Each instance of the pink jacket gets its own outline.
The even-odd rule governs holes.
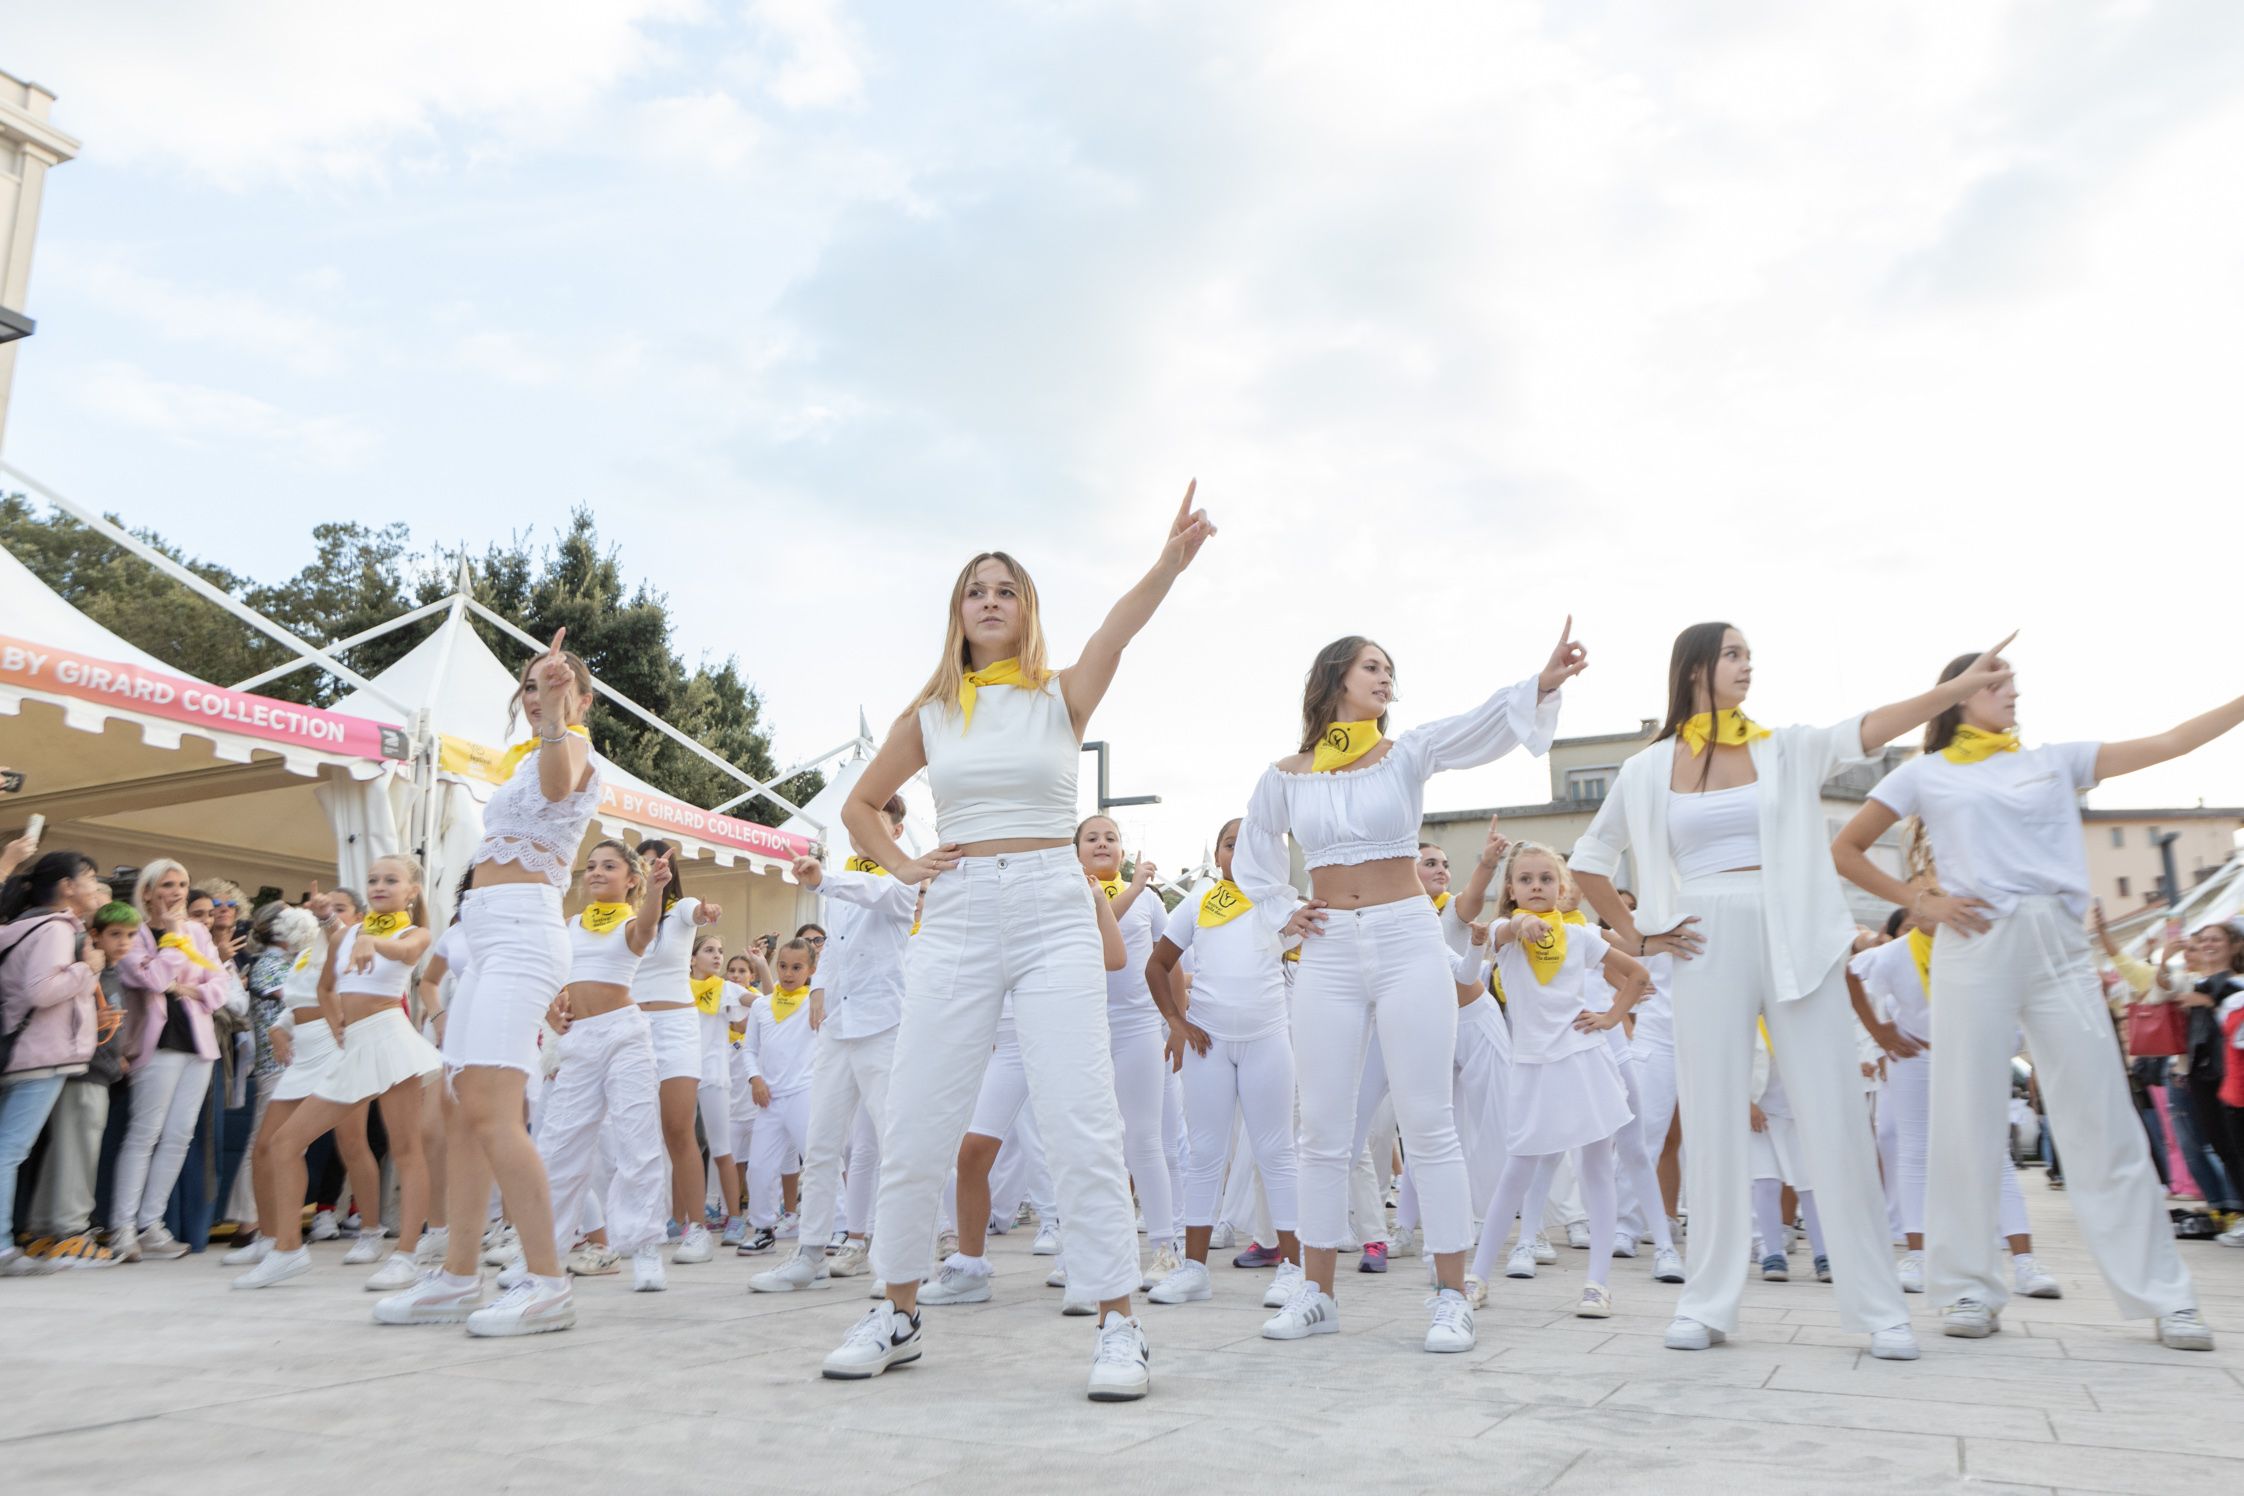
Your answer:
[[[33,1015],[17,1040],[7,1068],[9,1073],[83,1064],[91,1058],[97,1043],[95,995],[99,986],[96,974],[76,956],[75,942],[83,927],[75,916],[68,913],[38,909],[0,931],[0,947],[21,939],[0,962],[0,1030],[13,1031],[29,1011]],[[22,926],[37,925],[25,934]]]
[[[132,1009],[127,1021],[134,1038],[129,1048],[134,1065],[153,1053],[164,1026],[166,1011],[164,995],[174,984],[190,989],[183,999],[199,1057],[216,1060],[218,1051],[209,1014],[224,1004],[230,992],[225,970],[203,925],[181,917],[172,932],[184,935],[209,966],[198,965],[177,949],[161,947],[158,933],[143,923],[128,954],[119,963],[121,984],[131,997]]]

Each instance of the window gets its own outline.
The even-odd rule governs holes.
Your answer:
[[[2147,838],[2150,845],[2156,847],[2160,838],[2160,832],[2158,827],[2154,825],[2147,828]]]
[[[2130,879],[2126,877],[2119,877],[2116,881],[2118,897],[2125,898],[2130,897]]]
[[[1600,802],[1606,797],[1610,777],[1615,771],[1615,766],[1592,766],[1568,770],[1565,794],[1568,800],[1578,802]]]
[[[2110,829],[2110,845],[2115,848],[2120,848],[2125,845],[2124,834],[2124,827],[2115,826]]]

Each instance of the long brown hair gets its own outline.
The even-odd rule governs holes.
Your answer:
[[[1653,741],[1658,742],[1675,736],[1685,722],[1697,712],[1696,689],[1703,681],[1712,711],[1711,671],[1718,661],[1725,636],[1734,626],[1724,622],[1705,622],[1687,627],[1676,636],[1671,652],[1669,672],[1669,705],[1665,722]]]
[[[561,656],[570,668],[578,692],[585,704],[587,719],[594,699],[591,674],[583,659],[573,651],[564,650]],[[511,736],[521,709],[529,675],[543,656],[539,655],[527,662],[518,673],[516,686],[508,702],[507,734]]]
[[[1305,678],[1303,702],[1303,736],[1300,751],[1311,752],[1333,721],[1344,691],[1347,674],[1365,647],[1377,648],[1388,661],[1393,678],[1393,656],[1373,640],[1363,636],[1349,635],[1334,641],[1318,652]],[[1382,734],[1387,730],[1388,714],[1383,711],[1377,721]]]
[[[1923,741],[1923,753],[1928,755],[1942,751],[1951,744],[1963,722],[1963,703],[1959,702],[1938,713],[1926,726]],[[1978,659],[1977,653],[1967,653],[1956,657],[1943,668],[1938,679],[1942,683],[1956,679]]]
[[[974,668],[962,621],[963,602],[978,566],[995,559],[1009,571],[1021,603],[1021,633],[1017,651],[1018,667],[1024,680],[1039,688],[1050,678],[1037,591],[1026,569],[1002,550],[977,553],[962,569],[952,587],[943,656],[922,690],[907,709],[909,715],[930,702],[940,702],[946,713],[958,713],[964,676]]]
[[[682,870],[679,864],[679,848],[674,844],[664,839],[648,839],[639,843],[636,850],[641,858],[646,859],[665,854],[670,856],[670,877],[664,889],[662,911],[665,916],[684,895],[682,884]]]

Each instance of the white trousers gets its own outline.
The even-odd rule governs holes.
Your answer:
[[[1889,1114],[1895,1135],[1897,1177],[1892,1191],[1902,1233],[1923,1233],[1926,1228],[1926,1188],[1930,1150],[1931,1061],[1929,1053],[1902,1060],[1887,1060],[1887,1083],[1881,1098],[1881,1128]],[[1997,1216],[2001,1236],[2026,1235],[2030,1229],[2006,1134],[1999,1151],[2000,1187]],[[2002,1094],[2007,1102],[2007,1076]]]
[[[1172,1208],[1181,1212],[1186,1178],[1189,1171],[1191,1154],[1190,1134],[1186,1118],[1182,1078],[1179,1071],[1170,1068],[1164,1055],[1162,1069],[1164,1082],[1163,1131],[1163,1151],[1170,1178]],[[1181,1240],[1181,1213],[1178,1219],[1177,1232]]]
[[[775,1226],[783,1212],[782,1176],[799,1170],[806,1148],[812,1097],[811,1088],[806,1085],[783,1095],[774,1095],[769,1106],[761,1110],[745,1165],[749,1200],[747,1223],[758,1230]],[[818,1236],[798,1235],[798,1242],[824,1243],[824,1233]],[[830,1192],[825,1207],[830,1218],[832,1208]]]
[[[1110,1034],[1110,1048],[1116,1080],[1117,1100],[1124,1127],[1124,1157],[1146,1225],[1148,1244],[1157,1247],[1179,1238],[1172,1187],[1173,1151],[1165,1147],[1166,1107],[1164,1029],[1137,1021]]]
[[[1221,1207],[1221,1219],[1250,1241],[1269,1246],[1276,1246],[1259,1173],[1252,1160],[1252,1147],[1242,1118],[1237,1121],[1233,1132],[1225,1191]],[[1298,1153],[1297,1149],[1297,1199],[1298,1195]]]
[[[1854,1021],[1839,950],[1817,988],[1792,1001],[1775,1001],[1767,968],[1761,872],[1720,873],[1683,883],[1680,908],[1699,917],[1706,948],[1696,959],[1676,962],[1674,982],[1675,1043],[1679,1099],[1690,1147],[1685,1162],[1692,1212],[1686,1280],[1676,1313],[1723,1332],[1736,1332],[1752,1231],[1749,1130],[1742,1122],[1748,1111],[1757,1019],[1764,1017],[1785,1076],[1830,1252],[1841,1328],[1860,1334],[1906,1324],[1909,1317],[1894,1270],[1872,1135],[1865,1123]]]
[[[1968,1296],[1998,1310],[2009,1298],[2010,1278],[1997,1248],[1997,1166],[2006,1153],[2010,1063],[2018,1028],[2024,1029],[2049,1127],[2060,1142],[2073,1212],[2124,1317],[2141,1319],[2196,1306],[2194,1287],[2176,1247],[2142,1124],[2133,1109],[2126,1074],[2080,925],[2053,896],[2032,896],[1985,934],[1964,939],[1942,926],[1933,946],[1930,1129],[1943,1143],[1928,1161],[1926,1203],[1927,1292],[1938,1307]]]
[[[1613,1138],[1613,1162],[1618,1196],[1638,1201],[1649,1200],[1649,1233],[1656,1248],[1672,1247],[1671,1233],[1659,1192],[1656,1171],[1657,1154],[1649,1143],[1649,1129],[1643,1121],[1648,1114],[1643,1098],[1643,1068],[1632,1053],[1617,1066],[1625,1084],[1632,1117]],[[1619,1227],[1635,1236],[1635,1229],[1623,1215]]]
[[[1293,1129],[1294,1063],[1289,1037],[1282,1032],[1245,1042],[1213,1042],[1206,1057],[1186,1047],[1182,1076],[1187,1116],[1192,1121],[1191,1168],[1186,1181],[1183,1223],[1189,1227],[1213,1227],[1220,1202],[1231,1119],[1242,1111],[1253,1157],[1266,1183],[1274,1227],[1294,1231],[1298,1221],[1297,1160]]]
[[[130,1075],[130,1115],[115,1167],[110,1218],[113,1225],[128,1225],[145,1232],[161,1220],[181,1169],[208,1091],[214,1061],[181,1051],[156,1049]]]
[[[1124,1298],[1138,1289],[1140,1269],[1107,1024],[1103,951],[1089,887],[1070,847],[968,859],[931,880],[920,927],[906,958],[906,994],[891,1077],[878,1208],[883,1227],[872,1247],[874,1273],[885,1282],[911,1282],[925,1275],[938,1203],[977,1098],[1005,997],[1010,993],[1025,1076],[1067,1230],[1070,1284],[1103,1300]]]
[[[549,1180],[557,1251],[565,1257],[573,1244],[599,1164],[601,1132],[607,1122],[614,1164],[602,1211],[610,1248],[623,1254],[664,1243],[669,1207],[669,1161],[661,1126],[656,1060],[644,1012],[634,1004],[573,1023],[559,1041],[561,1065],[541,1104],[536,1141]]]
[[[1035,1212],[1041,1225],[1057,1225],[1059,1216],[1048,1167],[1032,1109],[1023,1106],[993,1165],[991,1184],[994,1215],[1016,1214],[1024,1198]]]
[[[875,1034],[848,1040],[821,1034],[817,1041],[809,1093],[807,1129],[799,1191],[800,1210],[799,1245],[820,1248],[831,1235],[845,1154],[852,1152],[854,1125],[862,1109],[869,1108],[874,1116],[885,1115],[897,1030],[891,1028]]]
[[[877,1125],[870,1110],[861,1106],[852,1127],[845,1184],[834,1228],[858,1237],[869,1237],[873,1232],[876,1217],[874,1207],[879,1178],[880,1156]]]
[[[1388,1242],[1388,1228],[1384,1205],[1385,1193],[1394,1176],[1393,1163],[1399,1132],[1379,1039],[1375,1032],[1368,1043],[1358,1089],[1355,1127],[1350,1149],[1349,1184],[1349,1239],[1341,1249],[1350,1251],[1361,1245]],[[1414,1195],[1412,1220],[1417,1219]]]
[[[1476,1222],[1487,1211],[1504,1166],[1511,1050],[1504,1018],[1491,997],[1484,996],[1459,1011],[1453,1091],[1461,1143],[1465,1150],[1472,1211]],[[1413,1225],[1417,1216],[1414,1199]]]
[[[1657,1166],[1674,1120],[1676,1101],[1676,1067],[1673,1047],[1640,1039],[1631,1040],[1630,1051],[1635,1064],[1623,1067],[1624,1078],[1634,1069],[1631,1105],[1636,1110],[1643,1142],[1653,1164],[1653,1188],[1647,1193],[1629,1187],[1628,1179],[1622,1180],[1620,1225],[1639,1240],[1652,1235],[1651,1222],[1667,1218],[1664,1197],[1657,1188]]]

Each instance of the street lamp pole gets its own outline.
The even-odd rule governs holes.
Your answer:
[[[1118,797],[1109,794],[1109,744],[1102,740],[1081,743],[1081,751],[1097,754],[1097,804],[1101,813],[1116,807],[1160,804],[1162,799],[1157,795]]]
[[[2170,831],[2155,838],[2153,843],[2158,847],[2162,861],[2161,883],[2163,887],[2165,907],[2170,911],[2177,906],[2179,898],[2178,876],[2172,844],[2180,837],[2179,831]]]

